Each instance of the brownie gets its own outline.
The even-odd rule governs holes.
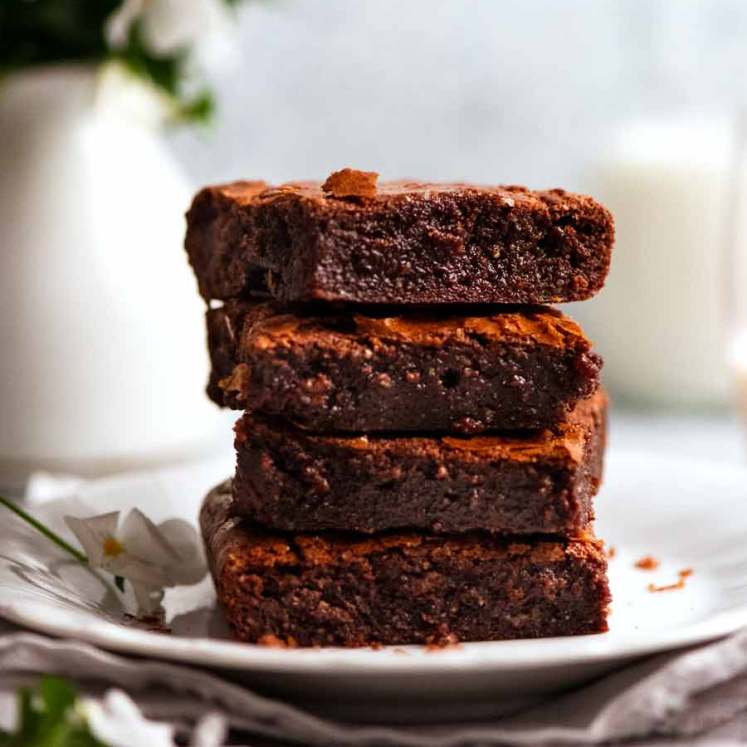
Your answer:
[[[205,188],[197,194],[187,214],[186,248],[204,299],[230,299],[264,292],[285,303],[318,300],[381,304],[489,303],[536,304],[585,300],[602,288],[609,267],[614,231],[612,215],[592,198],[559,190],[533,191],[517,186],[476,186],[465,184],[434,184],[400,181],[375,185],[375,174],[368,189],[352,183],[352,190],[334,183],[300,182],[274,187],[262,182],[239,182]]]
[[[207,392],[217,403],[279,416],[309,430],[331,432],[417,431],[477,433],[490,429],[531,429],[549,426],[563,419],[578,401],[591,395],[598,387],[601,361],[578,326],[559,312],[546,307],[464,316],[441,311],[402,316],[384,316],[368,313],[304,316],[279,312],[272,303],[252,304],[229,302],[222,308],[207,311],[212,370]]]
[[[234,484],[237,511],[265,526],[289,531],[348,530],[369,533],[390,529],[410,528],[445,533],[483,529],[494,533],[567,535],[582,530],[594,517],[592,500],[600,485],[605,441],[606,399],[602,391],[579,404],[554,430],[533,431],[526,434],[428,437],[315,435],[258,414],[246,413],[236,424],[237,469]]]
[[[573,539],[505,539],[483,534],[444,536],[410,533],[393,533],[364,538],[338,533],[316,534],[290,534],[272,532],[235,516],[230,483],[225,483],[208,494],[201,513],[201,525],[217,595],[235,636],[243,641],[273,645],[308,646],[353,646],[444,643],[590,634],[607,630],[606,617],[610,596],[606,574],[606,557],[601,543],[586,532]]]
[[[234,369],[239,365],[239,344],[243,327],[249,312],[256,307],[256,303],[239,301],[229,301],[220,307],[207,309],[206,316],[207,342],[211,365],[206,391],[209,398],[218,405],[239,409],[245,409],[244,402],[246,396],[243,391],[244,385],[241,377],[246,371],[244,366],[234,373]]]

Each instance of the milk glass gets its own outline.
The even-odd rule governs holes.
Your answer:
[[[747,111],[737,119],[735,130],[732,177],[730,185],[729,206],[725,231],[725,250],[728,273],[728,281],[725,285],[725,304],[728,321],[729,341],[728,359],[733,373],[736,386],[737,400],[743,416],[747,418]]]
[[[742,159],[733,116],[709,119],[643,120],[622,124],[609,148],[599,155],[589,187],[615,214],[617,238],[607,287],[585,308],[573,309],[605,358],[605,377],[618,401],[649,406],[695,409],[725,407],[731,400],[732,380],[728,360],[739,361],[740,378],[747,375],[747,246],[742,228],[744,211]]]

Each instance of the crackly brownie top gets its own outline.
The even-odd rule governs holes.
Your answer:
[[[414,198],[438,201],[439,195],[478,194],[492,196],[507,207],[518,207],[561,206],[569,202],[599,207],[592,197],[568,192],[562,189],[531,190],[523,186],[511,185],[478,185],[461,182],[424,182],[412,180],[396,180],[377,183],[373,189],[361,189],[356,193],[351,190],[339,192],[323,189],[332,177],[325,182],[315,181],[293,181],[274,186],[264,181],[239,181],[207,187],[203,190],[224,198],[240,206],[280,201],[301,201],[319,208],[337,210],[353,209],[357,211],[367,207],[378,210],[385,205],[408,201]],[[367,173],[350,171],[357,174]]]
[[[591,350],[591,344],[577,324],[557,310],[547,307],[524,307],[520,310],[495,311],[486,309],[484,315],[478,315],[479,309],[471,309],[469,314],[455,314],[453,309],[420,311],[404,315],[392,315],[392,309],[374,312],[318,316],[282,313],[272,302],[242,307],[248,311],[243,333],[245,341],[249,346],[262,349],[308,341],[339,343],[342,337],[410,343],[430,347],[439,347],[448,339],[462,340],[475,337],[514,344],[538,345],[560,349]]]
[[[403,532],[390,532],[364,539],[341,532],[328,532],[316,534],[269,532],[235,515],[231,483],[229,479],[214,489],[205,499],[201,518],[204,537],[217,568],[239,572],[256,568],[319,566],[365,562],[373,556],[395,550],[402,555],[416,557],[425,555],[434,560],[470,561],[475,560],[496,560],[504,558],[523,558],[532,563],[562,562],[567,558],[586,559],[604,562],[604,544],[594,536],[590,528],[565,541],[538,538],[531,542],[502,539],[478,533],[465,533],[444,538],[432,535]]]
[[[186,248],[204,299],[244,298],[258,290],[284,302],[329,301],[406,305],[478,303],[551,303],[589,298],[601,288],[608,271],[614,237],[614,220],[609,212],[591,197],[559,189],[533,190],[514,185],[496,186],[404,180],[379,182],[376,173],[344,169],[323,181],[295,181],[275,186],[262,181],[242,181],[207,187],[196,195],[187,215]]]

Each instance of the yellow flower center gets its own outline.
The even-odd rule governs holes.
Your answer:
[[[103,551],[105,556],[110,557],[115,557],[121,554],[125,551],[125,546],[114,537],[108,537],[103,544]]]

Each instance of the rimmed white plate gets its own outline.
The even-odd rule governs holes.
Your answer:
[[[419,704],[426,713],[444,703],[462,713],[485,713],[504,701],[546,692],[590,678],[633,658],[719,637],[747,624],[747,470],[717,464],[611,452],[604,487],[597,500],[597,533],[617,551],[609,566],[614,599],[610,633],[585,637],[467,644],[434,652],[418,647],[352,650],[284,650],[235,643],[229,640],[209,582],[168,592],[166,606],[173,633],[167,636],[121,624],[127,605],[93,574],[73,563],[11,515],[4,515],[0,525],[0,614],[10,620],[45,633],[87,641],[112,650],[214,668],[266,690],[337,705],[353,715],[360,708],[400,706]],[[62,514],[85,515],[138,506],[156,521],[179,515],[194,521],[202,496],[231,470],[230,462],[219,460],[171,470],[88,483],[74,500],[56,501],[33,509],[63,534]],[[683,589],[653,593],[646,586],[672,584],[685,567],[693,570]],[[655,571],[635,569],[635,559],[652,554],[662,562]]]

